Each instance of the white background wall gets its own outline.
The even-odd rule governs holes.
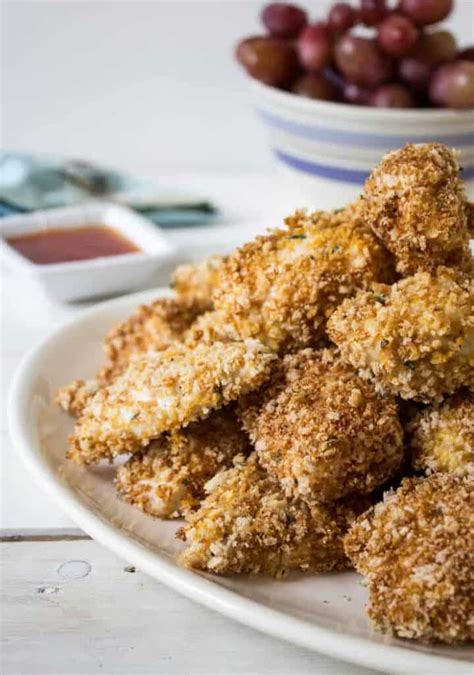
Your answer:
[[[2,146],[11,149],[91,158],[142,172],[211,169],[260,170],[270,165],[270,158],[264,138],[247,100],[245,79],[233,59],[232,48],[240,37],[259,31],[258,15],[263,2],[234,0],[191,1],[169,0],[149,2],[86,1],[28,2],[19,0],[2,2],[2,99],[3,107]],[[473,42],[474,0],[457,0],[457,8],[451,24],[465,43]],[[305,2],[313,17],[321,17],[329,3],[324,0]]]

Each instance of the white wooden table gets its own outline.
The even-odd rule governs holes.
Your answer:
[[[1,555],[1,635],[3,643],[0,668],[3,675],[104,674],[124,673],[205,674],[224,673],[277,674],[330,673],[345,675],[370,672],[278,641],[237,624],[190,601],[127,565],[84,534],[35,485],[18,460],[8,436],[5,403],[11,377],[24,354],[54,327],[80,310],[85,305],[64,306],[52,304],[33,283],[2,270],[1,278],[2,342],[2,407],[1,436],[2,442],[0,527],[2,532]],[[221,214],[213,227],[171,231],[170,236],[180,248],[184,257],[198,257],[214,251],[228,250],[268,226],[280,224],[282,216],[294,206],[289,195],[279,195],[271,176],[248,175],[155,177],[157,183],[185,189],[210,198],[220,206]],[[167,283],[163,273],[156,283]]]

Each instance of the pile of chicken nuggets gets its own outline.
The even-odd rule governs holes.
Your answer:
[[[185,518],[177,536],[187,545],[178,558],[183,566],[217,574],[269,574],[282,579],[291,570],[311,573],[355,567],[366,579],[369,591],[368,613],[378,629],[406,638],[453,643],[474,639],[474,264],[468,241],[474,229],[474,211],[465,194],[455,153],[440,144],[410,145],[388,154],[372,172],[358,201],[335,212],[295,212],[283,226],[243,246],[228,256],[179,267],[173,275],[174,296],[143,306],[105,337],[105,364],[94,380],[72,382],[57,393],[59,406],[77,418],[67,457],[83,465],[130,455],[117,471],[116,486],[121,497],[156,518]]]

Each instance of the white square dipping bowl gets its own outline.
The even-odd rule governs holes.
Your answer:
[[[9,267],[20,273],[27,274],[41,283],[49,296],[60,301],[71,301],[139,289],[152,279],[153,273],[165,262],[174,257],[175,249],[165,236],[160,228],[128,208],[113,203],[93,201],[83,204],[6,217],[0,220],[0,253]],[[124,236],[141,250],[136,252],[76,261],[47,264],[37,264],[22,255],[6,242],[8,237],[35,233],[49,228],[60,229],[75,228],[88,225],[103,225],[111,228]]]

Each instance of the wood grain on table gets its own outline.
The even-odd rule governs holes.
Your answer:
[[[357,675],[373,671],[344,664],[258,633],[194,603],[150,578],[85,536],[55,538],[44,536],[1,543],[2,615],[2,675],[84,675],[109,674],[126,675],[142,673],[207,675],[243,673],[261,675],[312,674]]]

